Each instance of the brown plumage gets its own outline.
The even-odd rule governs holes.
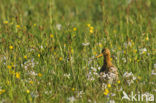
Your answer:
[[[114,82],[118,80],[118,71],[116,67],[112,64],[111,59],[111,54],[109,49],[108,48],[104,48],[106,49],[103,49],[101,54],[98,56],[97,57],[97,58],[103,56],[104,56],[104,62],[103,67],[102,65],[99,75],[100,73],[100,81],[112,84],[112,82]]]

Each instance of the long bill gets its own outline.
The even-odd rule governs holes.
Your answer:
[[[104,55],[102,53],[97,56],[95,57],[98,58],[102,56]]]

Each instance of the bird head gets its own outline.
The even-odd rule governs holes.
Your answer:
[[[108,48],[104,48],[103,50],[102,48],[102,53],[97,56],[96,58],[98,58],[102,56],[106,56],[110,55],[110,50]]]

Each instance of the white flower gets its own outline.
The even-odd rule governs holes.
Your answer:
[[[141,48],[143,49],[139,49],[141,55],[142,54],[144,53],[148,51],[147,50],[146,48]]]
[[[108,103],[115,103],[115,101],[113,100],[109,100]]]
[[[116,94],[114,93],[112,93],[111,96],[116,96]]]
[[[82,91],[78,91],[77,97],[83,98],[82,97],[82,95],[85,93]]]
[[[154,69],[156,69],[156,64],[154,64]]]
[[[70,103],[72,103],[76,100],[74,96],[70,97],[68,99]]]
[[[89,43],[82,43],[83,46],[89,46],[91,44]]]
[[[156,73],[153,69],[151,75],[156,75]]]
[[[122,60],[125,64],[126,62],[126,58],[122,58]]]
[[[41,44],[40,48],[43,49],[43,46]]]
[[[70,74],[64,74],[64,77],[67,77],[69,79],[70,78]]]
[[[91,71],[92,69],[95,73],[97,70],[97,69],[93,67],[91,67]]]
[[[128,77],[133,76],[133,73],[131,71],[130,73],[126,72],[123,74],[123,77]]]
[[[61,30],[62,26],[61,24],[56,24],[56,28],[59,30]]]

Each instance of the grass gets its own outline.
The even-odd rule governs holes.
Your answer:
[[[116,103],[129,102],[128,100],[122,100],[123,92],[124,90],[130,96],[132,91],[136,94],[143,94],[147,92],[154,95],[156,98],[156,79],[152,72],[156,72],[156,56],[155,58],[156,50],[156,35],[155,37],[156,29],[156,4],[155,0],[1,0],[0,3],[0,102],[5,103],[23,103],[27,102],[38,103],[38,102],[45,103],[50,103],[52,102],[57,103],[72,102],[72,100],[77,103],[98,102],[96,103],[116,101]],[[101,58],[90,61],[93,57],[102,52],[100,51],[105,47],[110,48],[112,55],[112,61],[119,71],[120,83],[110,85],[108,84],[102,84],[99,82],[97,74],[103,63],[103,59]],[[132,84],[128,85],[129,81],[123,76],[127,72],[133,74]]]

